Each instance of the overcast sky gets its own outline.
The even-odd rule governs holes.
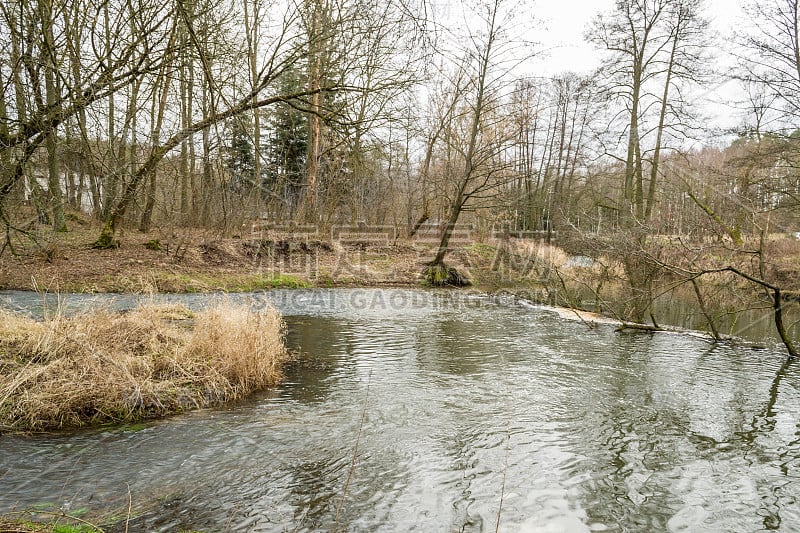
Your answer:
[[[546,30],[541,32],[542,45],[546,48],[552,48],[548,58],[544,59],[542,67],[546,70],[546,74],[555,74],[564,70],[579,71],[588,71],[597,65],[600,56],[593,46],[583,41],[583,34],[590,20],[599,12],[608,12],[613,8],[614,0],[536,0],[534,6],[537,16],[545,26]],[[707,16],[711,20],[713,29],[721,33],[730,32],[733,25],[741,15],[740,0],[707,0]]]
[[[616,0],[532,0],[530,13],[511,13],[512,19],[520,25],[515,30],[522,30],[524,39],[534,45],[535,58],[515,67],[519,76],[549,77],[567,72],[588,73],[599,66],[604,53],[585,41],[584,34],[591,20],[599,13],[612,11]],[[736,102],[743,100],[742,88],[735,82],[720,76],[716,81],[687,95],[703,114],[705,122],[713,128],[726,129],[738,126],[744,118]],[[704,15],[710,20],[711,30],[724,38],[747,23],[741,6],[745,0],[705,0]],[[442,0],[438,5],[441,11],[440,16],[454,24],[469,23],[469,10],[464,11],[466,0]],[[723,44],[714,56],[715,68],[719,71],[727,70],[726,64],[733,65],[733,57],[727,54]],[[479,22],[474,30],[479,31],[483,22]]]
[[[535,68],[538,75],[555,75],[566,71],[587,72],[598,66],[602,55],[593,45],[585,42],[583,36],[589,22],[599,12],[608,12],[613,8],[614,0],[536,0],[534,5],[537,17],[545,25],[538,34],[538,39],[549,52]],[[730,103],[742,97],[738,85],[730,81],[722,80],[704,89],[697,96],[710,125],[722,128],[735,127],[741,120],[740,113]],[[724,37],[744,22],[741,6],[741,0],[706,0],[706,16],[710,19],[712,30],[718,32]]]

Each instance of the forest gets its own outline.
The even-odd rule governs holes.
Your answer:
[[[470,224],[476,235],[548,236],[570,253],[607,260],[605,275],[616,273],[634,295],[624,314],[640,321],[662,282],[692,284],[702,305],[702,281],[713,278],[739,281],[762,295],[780,323],[784,301],[797,292],[800,227],[800,14],[797,0],[747,1],[744,6],[748,21],[734,35],[714,32],[703,0],[617,0],[610,11],[595,14],[584,35],[603,54],[597,71],[537,75],[537,3],[525,0],[483,0],[458,4],[428,0],[172,0],[11,0],[0,5],[0,217],[4,231],[2,253],[14,253],[26,239],[41,242],[69,229],[76,212],[98,221],[95,249],[119,246],[121,229],[146,232],[154,228],[202,228],[224,235],[237,235],[252,224],[311,224],[325,231],[336,225],[389,226],[408,239],[430,224],[440,228],[438,249],[431,256],[431,279],[443,275],[449,240],[458,225]],[[709,120],[709,107],[724,105],[736,126],[721,128]]]

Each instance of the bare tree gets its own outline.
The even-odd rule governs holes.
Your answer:
[[[656,75],[654,71],[661,57],[661,53],[669,39],[669,35],[662,29],[662,22],[665,18],[669,0],[621,0],[616,3],[614,12],[607,15],[599,15],[595,20],[588,36],[590,40],[606,48],[612,55],[604,66],[615,82],[610,89],[624,103],[627,132],[622,212],[631,214],[637,211],[642,215],[643,189],[643,162],[641,142],[642,133],[641,116],[647,105],[644,100],[647,95],[646,83]]]
[[[754,25],[752,31],[745,33],[740,41],[744,48],[741,58],[745,80],[760,85],[764,93],[769,95],[774,103],[773,110],[793,118],[788,122],[794,122],[800,115],[800,38],[800,2],[796,0],[749,1],[746,10]]]
[[[0,25],[9,29],[13,39],[19,39],[18,57],[14,58],[14,48],[10,49],[12,64],[22,67],[14,69],[18,96],[15,109],[7,109],[4,132],[0,138],[0,153],[9,163],[0,170],[0,202],[8,197],[25,176],[25,168],[38,151],[65,123],[124,88],[136,82],[141,76],[157,70],[167,53],[170,15],[160,2],[138,2],[134,12],[123,2],[119,4],[104,3],[100,5],[87,4],[84,10],[114,9],[114,16],[104,28],[103,17],[95,17],[88,21],[93,41],[76,49],[63,39],[50,38],[47,32],[41,32],[42,16],[30,11],[31,5],[26,3],[3,4]],[[81,76],[77,79],[61,70],[65,49],[80,55]],[[44,25],[53,24],[61,18],[45,9],[43,13],[50,17]],[[130,13],[137,17],[136,34],[130,34]],[[49,97],[40,98],[42,88],[48,86],[49,79]],[[33,61],[38,56],[47,61]]]
[[[460,275],[444,263],[449,247],[450,238],[463,210],[484,195],[498,192],[498,184],[511,179],[509,170],[512,166],[503,153],[515,136],[503,113],[504,89],[513,85],[510,74],[512,49],[515,63],[522,61],[517,43],[506,37],[522,7],[519,3],[510,4],[501,0],[495,0],[478,5],[474,14],[482,25],[469,34],[467,39],[468,47],[463,50],[461,58],[454,68],[447,94],[447,112],[443,113],[445,127],[443,140],[446,152],[454,156],[447,162],[451,169],[445,178],[446,217],[437,251],[427,270],[427,279],[434,284],[460,284],[464,282]]]
[[[707,23],[699,14],[703,3],[699,0],[618,0],[614,12],[598,16],[588,34],[591,41],[607,49],[611,53],[602,70],[609,79],[608,91],[624,108],[619,115],[624,118],[626,137],[621,213],[625,216],[633,216],[640,221],[646,221],[652,212],[658,175],[658,161],[664,146],[664,134],[668,128],[681,130],[686,124],[687,110],[675,96],[680,83],[695,83],[701,79]],[[650,183],[645,196],[645,168],[651,151]],[[647,119],[648,111],[658,109],[654,124]],[[656,137],[647,146],[647,137],[652,131]],[[671,122],[666,121],[669,116],[674,117]]]
[[[320,16],[318,31],[309,31],[306,7],[289,4],[282,16],[283,23],[268,39],[260,59],[257,83],[236,84],[243,79],[252,79],[252,66],[242,69],[234,54],[226,53],[221,45],[198,37],[211,35],[191,26],[196,23],[185,9],[180,13],[188,33],[190,46],[194,50],[203,75],[203,88],[201,92],[202,113],[200,117],[169,136],[162,134],[159,144],[151,146],[148,154],[131,174],[110,213],[96,244],[99,247],[114,246],[116,232],[137,196],[141,185],[152,176],[161,160],[172,150],[202,131],[203,163],[203,213],[209,209],[212,165],[211,129],[223,121],[267,107],[282,103],[308,113],[329,125],[337,120],[350,125],[359,121],[359,116],[349,117],[341,112],[347,95],[368,95],[371,100],[381,91],[386,96],[409,83],[403,74],[384,76],[374,83],[364,76],[364,65],[375,61],[374,40],[367,38],[378,28],[383,30],[403,23],[403,18],[393,17],[375,20],[368,11],[358,10],[357,6],[345,3],[318,6],[322,11],[311,9],[312,20]],[[312,75],[313,81],[308,86],[291,88],[280,83],[286,73],[318,63],[321,71]],[[234,85],[238,87],[250,85],[250,91],[233,90]],[[316,192],[312,192],[312,208],[316,203]],[[313,189],[318,186],[309,179],[308,187]],[[217,187],[224,187],[224,179],[220,177]],[[223,196],[220,208],[227,209]],[[309,159],[320,159],[321,153],[317,154]],[[220,62],[219,66],[212,65],[213,61]]]
[[[676,104],[672,95],[675,91],[680,92],[680,82],[699,82],[705,77],[702,66],[706,58],[708,21],[700,16],[701,0],[684,0],[671,7],[669,18],[669,55],[663,71],[663,90],[660,100],[658,120],[655,130],[655,136],[652,159],[650,165],[650,177],[643,220],[650,221],[655,203],[661,153],[664,146],[664,134],[668,125],[668,115],[677,115],[678,124],[682,123],[686,113],[685,107],[680,104]]]

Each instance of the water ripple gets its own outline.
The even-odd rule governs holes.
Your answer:
[[[129,487],[138,512],[134,526],[140,530],[327,531],[490,531],[499,521],[501,531],[715,531],[798,530],[800,482],[800,371],[776,353],[712,345],[688,336],[617,334],[610,325],[591,329],[542,309],[449,293],[395,290],[278,292],[240,297],[273,301],[287,313],[288,342],[305,361],[291,369],[284,385],[230,408],[197,412],[153,423],[141,431],[108,430],[42,438],[0,437],[0,512],[44,503],[99,512],[126,508]],[[203,305],[202,297],[192,296],[192,305]]]

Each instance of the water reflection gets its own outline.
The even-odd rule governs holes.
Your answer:
[[[774,321],[774,313],[770,302],[763,302],[760,308],[751,308],[753,304],[747,304],[740,302],[729,304],[726,308],[723,304],[712,301],[705,304],[709,307],[709,312],[720,334],[741,337],[760,344],[767,340],[774,344],[779,342]],[[688,329],[709,331],[708,319],[701,311],[692,293],[685,286],[662,295],[653,304],[653,311],[660,324],[667,324]],[[787,333],[795,342],[800,342],[800,305],[788,301],[783,308],[784,317]]]
[[[500,531],[743,531],[800,529],[797,496],[800,492],[800,374],[780,351],[739,349],[731,345],[713,345],[685,335],[617,333],[611,327],[587,328],[546,311],[468,297],[432,297],[417,291],[307,291],[253,295],[276,302],[286,314],[289,344],[303,360],[289,369],[283,386],[231,408],[198,412],[150,424],[144,431],[105,430],[44,438],[0,437],[0,512],[45,502],[100,511],[126,509],[129,487],[137,514],[132,530],[174,531],[180,529],[255,531],[494,531],[503,494]]]
[[[287,378],[292,385],[291,394],[295,400],[307,402],[323,402],[329,395],[331,386],[335,384],[334,375],[345,371],[350,360],[348,356],[353,350],[352,336],[348,323],[344,320],[327,317],[315,317],[287,316],[285,320],[287,327],[286,343],[289,350],[295,353],[297,358],[296,365],[289,368]]]

